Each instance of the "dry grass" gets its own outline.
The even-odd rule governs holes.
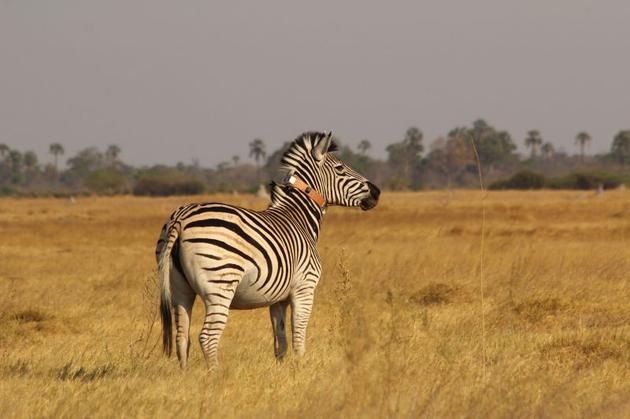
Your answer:
[[[479,297],[480,192],[457,192],[451,197],[444,192],[384,194],[381,205],[370,213],[335,208],[327,215],[320,244],[325,269],[310,325],[306,357],[275,364],[268,311],[233,312],[220,348],[221,369],[208,375],[195,338],[201,323],[198,303],[194,318],[195,344],[189,369],[182,373],[174,359],[166,360],[159,353],[153,247],[164,218],[185,199],[98,198],[78,199],[74,205],[65,200],[0,199],[0,409],[3,417],[115,416],[284,417],[621,417],[630,415],[630,191],[607,192],[603,197],[577,192],[491,192],[486,199],[487,213],[485,275],[485,358],[481,344],[481,307]],[[206,198],[261,208],[265,202],[248,196],[217,196]]]

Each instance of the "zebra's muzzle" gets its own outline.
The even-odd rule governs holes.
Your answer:
[[[369,196],[361,200],[359,207],[364,211],[372,209],[377,205],[379,199],[380,193],[380,189],[375,185],[370,182],[366,182],[369,189]]]

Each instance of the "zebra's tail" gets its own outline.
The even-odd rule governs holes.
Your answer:
[[[160,309],[162,326],[163,342],[163,351],[166,356],[170,357],[172,352],[172,305],[170,273],[171,261],[173,247],[180,234],[180,225],[177,221],[170,224],[167,230],[167,241],[159,260],[159,276],[161,293],[160,300]]]

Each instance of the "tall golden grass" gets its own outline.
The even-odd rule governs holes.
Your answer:
[[[370,212],[336,208],[327,214],[319,247],[326,269],[318,290],[309,329],[306,355],[298,360],[290,354],[282,365],[275,362],[268,310],[233,311],[220,346],[220,369],[210,374],[206,369],[196,339],[202,317],[198,300],[193,319],[193,345],[189,369],[181,372],[175,360],[161,357],[153,247],[165,217],[179,204],[200,198],[80,198],[74,202],[50,199],[0,199],[0,411],[3,417],[100,417],[123,416],[164,417],[619,417],[630,415],[630,192],[618,191],[599,196],[580,192],[490,192],[486,199],[484,285],[485,349],[482,345],[479,269],[481,200],[480,192],[385,193],[378,208]],[[202,198],[263,209],[265,202],[252,197],[223,195]]]

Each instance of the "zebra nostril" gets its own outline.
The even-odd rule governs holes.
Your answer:
[[[367,184],[371,194],[374,199],[378,200],[380,195],[380,190],[377,186],[372,183],[368,181]]]

